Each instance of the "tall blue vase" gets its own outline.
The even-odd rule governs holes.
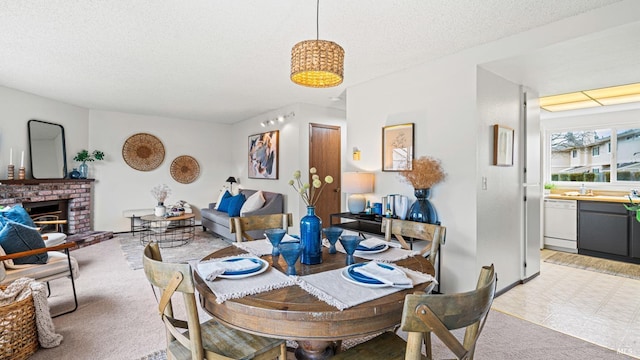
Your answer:
[[[418,222],[433,224],[439,224],[439,223],[436,211],[432,204],[429,202],[428,198],[430,194],[430,189],[429,188],[425,189],[414,189],[414,194],[417,199],[412,205],[409,210],[408,216],[408,220]]]
[[[320,218],[315,215],[315,206],[307,206],[307,214],[300,220],[300,237],[303,248],[301,256],[301,263],[310,265],[322,263],[322,243],[321,236],[322,222]]]

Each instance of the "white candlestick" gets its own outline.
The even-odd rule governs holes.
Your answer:
[[[24,167],[24,151],[22,151],[21,158],[21,167]]]
[[[13,165],[12,159],[13,157],[13,152],[11,147],[10,149],[10,160],[9,165]]]

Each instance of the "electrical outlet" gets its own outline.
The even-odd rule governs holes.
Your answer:
[[[487,177],[484,177],[483,175],[482,180],[482,190],[487,190]]]

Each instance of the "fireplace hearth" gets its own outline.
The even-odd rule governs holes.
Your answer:
[[[93,179],[31,179],[29,180],[0,180],[0,205],[6,206],[20,204],[28,211],[32,218],[45,215],[58,216],[59,219],[66,219],[68,223],[64,228],[64,232],[68,234],[80,234],[92,231],[91,212],[91,197]]]

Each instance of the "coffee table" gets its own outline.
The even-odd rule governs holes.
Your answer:
[[[191,213],[172,217],[160,217],[153,215],[149,215],[141,216],[142,226],[143,230],[140,233],[140,240],[143,246],[151,242],[156,242],[162,248],[175,247],[185,245],[195,237],[195,215]]]

